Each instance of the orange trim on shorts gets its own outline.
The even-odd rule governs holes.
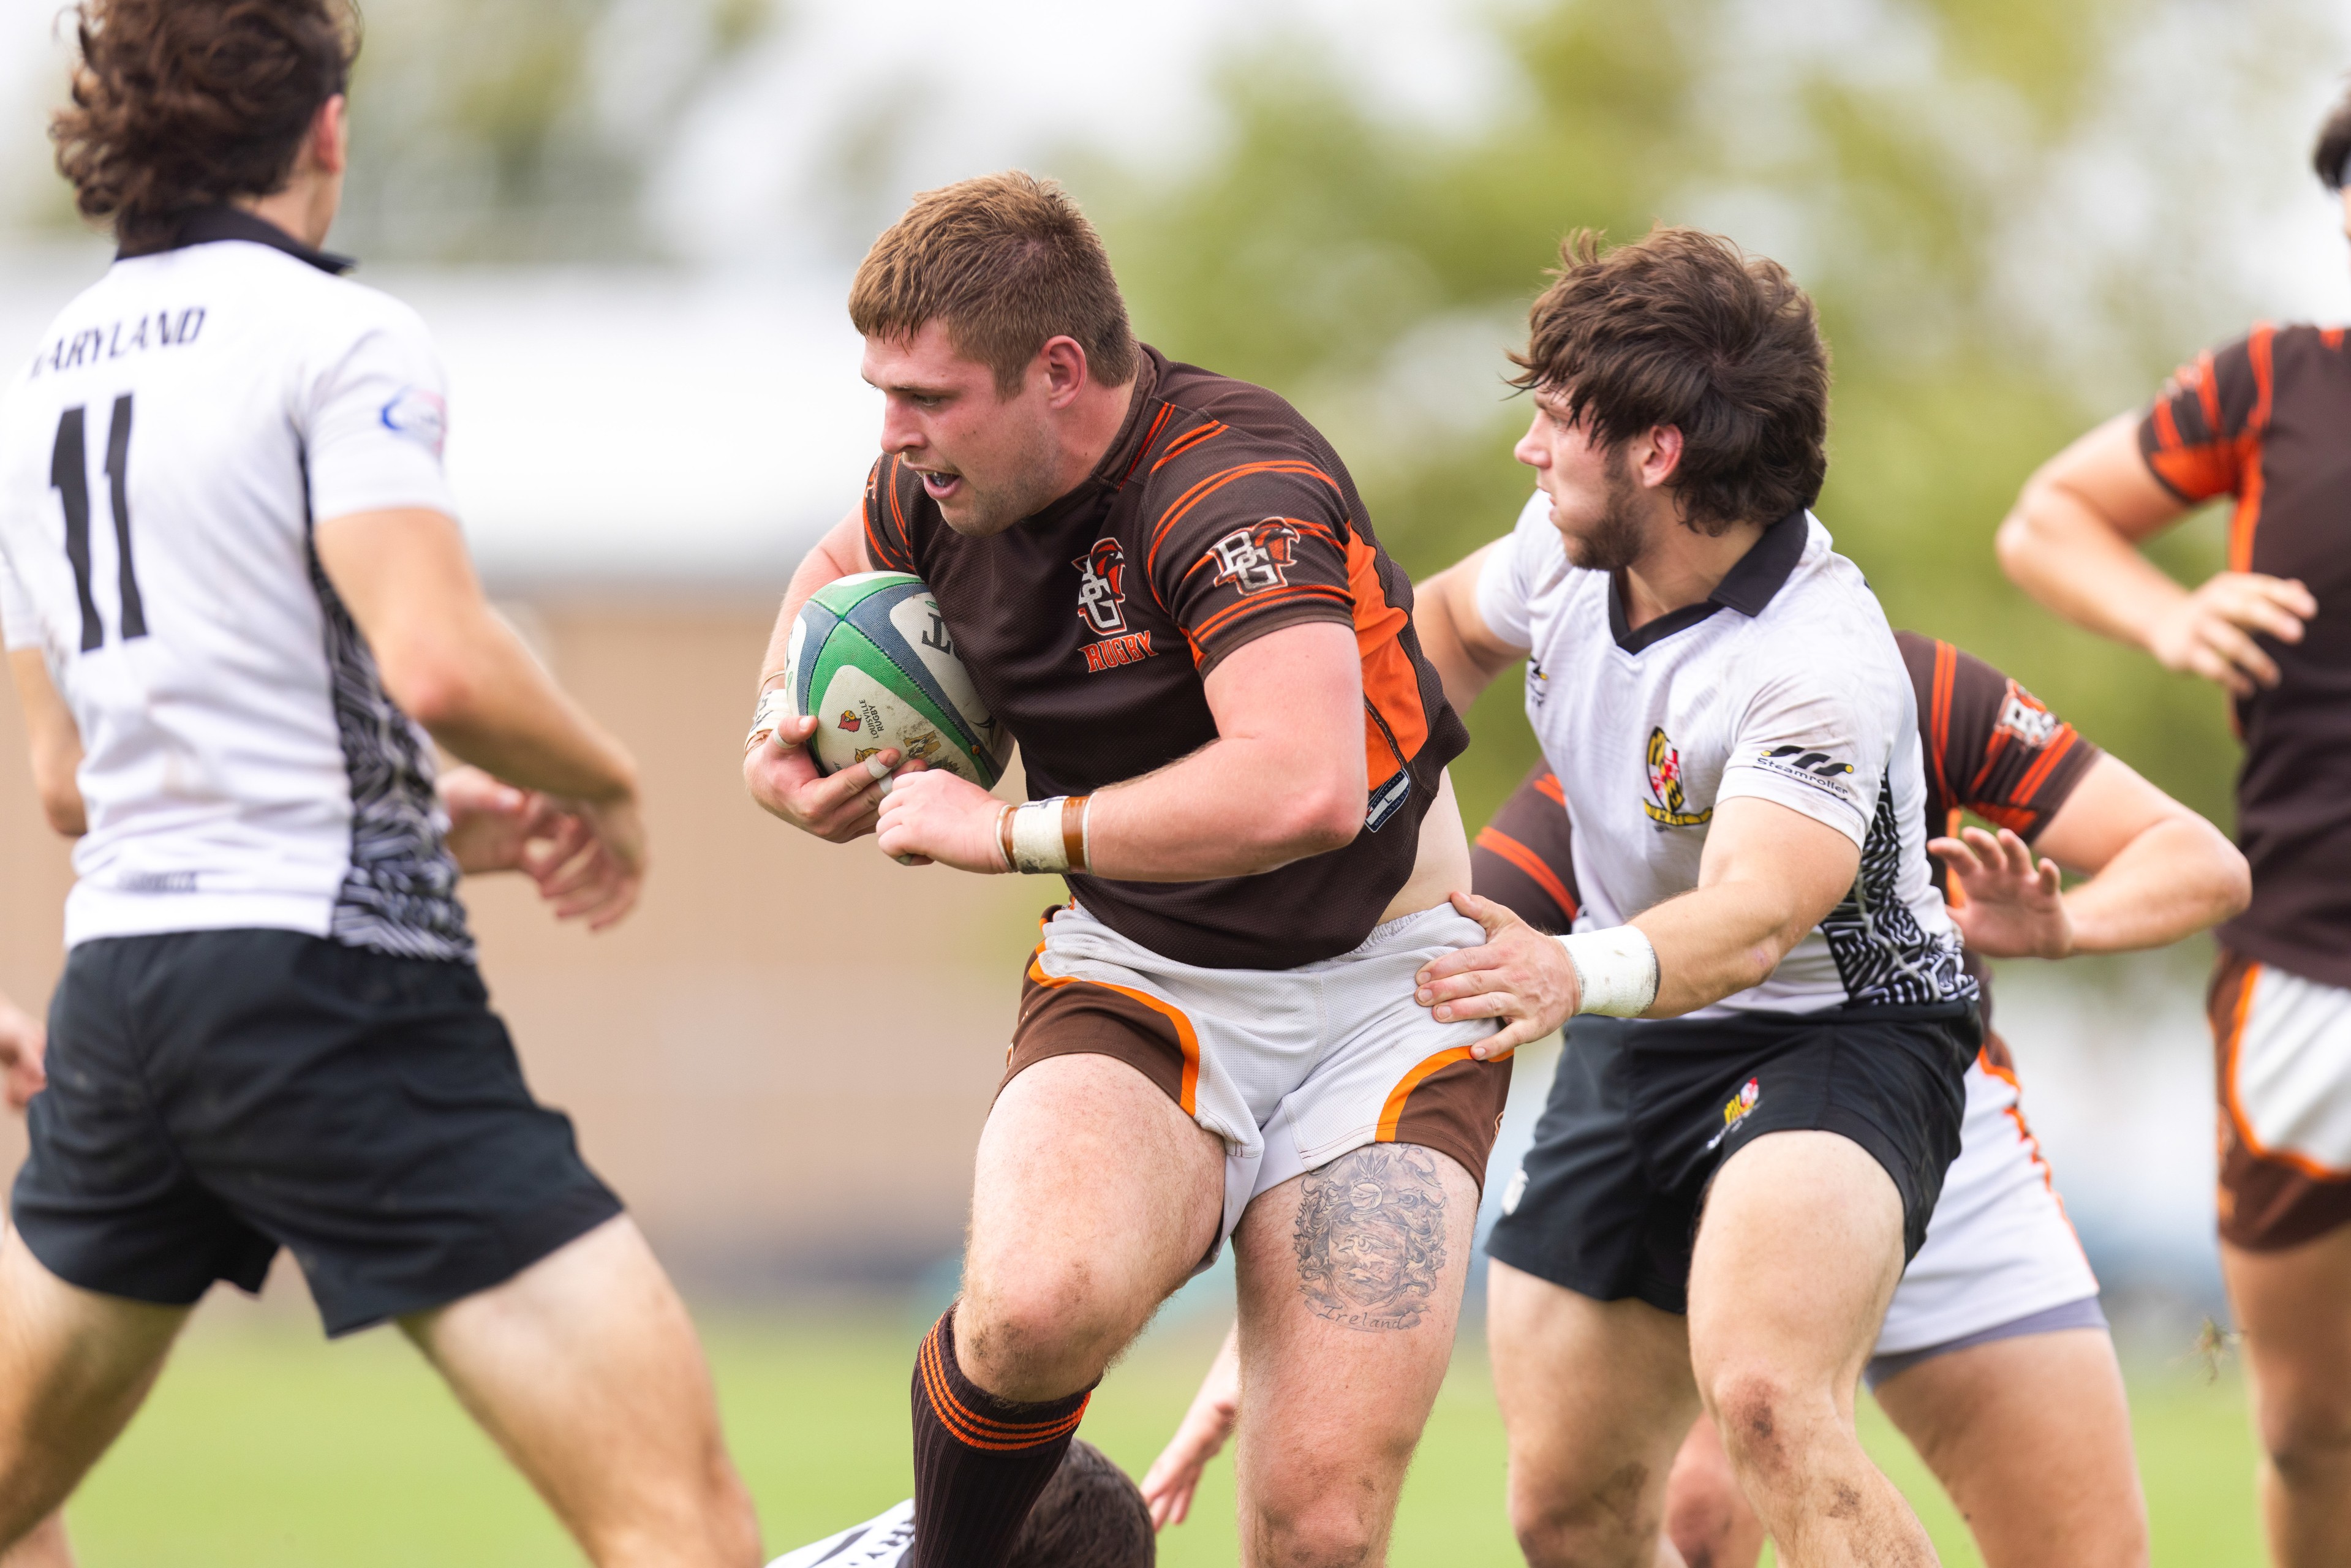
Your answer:
[[[1410,1096],[1424,1081],[1454,1063],[1475,1060],[1470,1046],[1449,1048],[1428,1058],[1408,1071],[1387,1097],[1376,1129],[1374,1142],[1396,1142],[1399,1125]],[[1507,1051],[1488,1060],[1497,1061],[1509,1059],[1514,1052]]]
[[[2274,1150],[2263,1145],[2255,1135],[2240,1103],[2238,1089],[2238,1061],[2242,1038],[2249,1021],[2254,993],[2266,967],[2257,960],[2249,963],[2238,997],[2224,1047],[2223,1087],[2225,1106],[2241,1144],[2257,1159],[2291,1169],[2314,1181],[2341,1182],[2351,1178],[2351,1168],[2333,1167],[2293,1150]]]
[[[2053,1170],[2047,1159],[2036,1135],[2030,1127],[2022,1112],[2021,1081],[2012,1068],[2003,1066],[1992,1060],[1988,1049],[1980,1047],[1977,1063],[1989,1076],[2005,1082],[2017,1094],[2017,1102],[2007,1108],[2005,1113],[2017,1127],[2020,1138],[2028,1147],[2030,1159],[2041,1170],[2045,1188],[2055,1201],[2061,1217],[2080,1250],[2082,1247],[2077,1229],[2074,1227],[2063,1197],[2053,1186]]]
[[[1196,1035],[1188,1017],[1174,1005],[1138,989],[1082,977],[1051,977],[1042,970],[1041,960],[1045,948],[1041,941],[1034,951],[1027,977],[1046,988],[1079,984],[1097,986],[1130,998],[1168,1019],[1176,1030],[1184,1059],[1179,1105],[1186,1115],[1196,1115],[1196,1089],[1201,1059]]]

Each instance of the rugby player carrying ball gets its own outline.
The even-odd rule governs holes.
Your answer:
[[[977,873],[1061,872],[1074,896],[1049,916],[1027,976],[1006,1078],[980,1139],[962,1296],[921,1343],[914,1385],[916,1568],[997,1568],[1076,1427],[1091,1389],[1161,1301],[1233,1239],[1250,1437],[1239,1458],[1243,1561],[1257,1564],[1382,1562],[1399,1484],[1449,1357],[1480,1182],[1508,1081],[1490,1019],[1437,1019],[1411,1002],[1415,974],[1483,937],[1447,900],[1469,887],[1468,846],[1444,768],[1467,738],[1412,631],[1410,585],[1376,542],[1349,476],[1329,444],[1280,398],[1138,346],[1099,238],[1056,186],[1011,172],[925,193],[867,255],[850,299],[869,379],[886,397],[883,447],[862,500],[801,565],[783,605],[761,685],[779,682],[795,613],[815,589],[850,572],[894,568],[927,582],[980,696],[1019,743],[1033,802],[1014,809],[944,770],[904,773],[882,795],[893,751],[823,778],[801,747],[817,720],[779,716],[766,695],[745,762],[754,797],[786,821],[836,841],[876,831],[885,853]]]

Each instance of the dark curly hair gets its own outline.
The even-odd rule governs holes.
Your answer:
[[[345,0],[83,0],[74,8],[80,57],[71,78],[72,106],[54,114],[50,128],[58,171],[74,185],[78,211],[92,220],[110,220],[126,249],[168,241],[184,214],[242,195],[266,195],[284,187],[319,108],[345,90],[359,37],[357,12]]]
[[[1598,234],[1583,230],[1563,240],[1554,279],[1532,306],[1528,350],[1510,356],[1522,371],[1511,384],[1555,396],[1571,423],[1588,419],[1594,442],[1612,449],[1657,425],[1678,427],[1685,445],[1672,485],[1685,522],[1704,534],[1719,535],[1741,519],[1770,523],[1815,500],[1825,477],[1829,361],[1813,302],[1776,261],[1747,256],[1727,238],[1691,228],[1660,225],[1642,240],[1603,253]]]
[[[2346,187],[2346,172],[2351,169],[2351,90],[2346,90],[2325,120],[2313,152],[2313,166],[2319,178],[2330,190],[2340,191]]]

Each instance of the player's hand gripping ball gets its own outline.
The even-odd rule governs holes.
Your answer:
[[[904,865],[944,863],[965,871],[989,873],[1008,872],[998,824],[1003,803],[976,785],[952,773],[917,768],[893,779],[879,810],[879,847]]]
[[[822,587],[802,605],[791,630],[781,686],[795,714],[817,720],[807,745],[819,771],[828,775],[895,750],[903,761],[950,772],[987,790],[1002,774],[1004,751],[999,727],[978,696],[934,597],[919,579],[897,571],[848,575]]]

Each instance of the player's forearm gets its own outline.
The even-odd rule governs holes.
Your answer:
[[[2026,489],[1997,536],[1998,559],[2011,579],[2044,606],[2085,628],[2131,646],[2147,647],[2153,628],[2188,596],[2189,591],[2152,564],[2096,509],[2064,484],[2037,477]]]
[[[1327,753],[1305,755],[1294,743],[1242,737],[1221,738],[1158,771],[1093,794],[1089,809],[1086,846],[1092,873],[1118,881],[1186,882],[1259,873],[1347,845],[1363,828],[1367,799],[1358,751],[1354,768],[1330,765]]]
[[[1728,880],[1691,891],[1653,907],[1629,922],[1647,936],[1657,956],[1658,987],[1656,1001],[1643,1016],[1655,1019],[1677,1017],[1710,1005],[1763,982],[1819,918],[1792,909],[1785,890],[1757,882]]]
[[[508,783],[567,799],[607,803],[633,797],[636,789],[636,767],[627,750],[555,684],[507,623],[486,607],[438,653],[432,674],[411,670],[403,689],[386,674],[394,698],[453,754]]]
[[[805,555],[790,579],[759,670],[762,689],[781,674],[788,656],[792,628],[805,601],[827,584],[846,576],[872,570],[864,549],[862,509],[854,508]]]
[[[8,658],[25,716],[33,777],[45,820],[55,831],[65,837],[78,837],[87,831],[87,809],[78,789],[78,774],[84,754],[77,722],[50,679],[45,656],[37,647],[13,650]]]
[[[1424,654],[1439,675],[1447,698],[1457,710],[1465,714],[1493,679],[1525,655],[1524,651],[1501,647],[1489,635],[1479,637],[1482,625],[1476,617],[1475,583],[1491,545],[1427,580],[1416,595],[1412,620]]]
[[[2117,952],[2167,946],[2241,913],[2251,896],[2250,873],[2243,857],[2214,826],[2200,817],[2184,813],[2155,823],[2132,838],[2097,874],[2064,895],[2075,952]]]

